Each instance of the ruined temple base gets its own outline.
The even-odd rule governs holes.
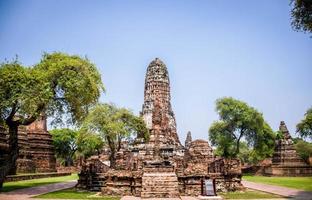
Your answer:
[[[267,167],[264,170],[264,175],[271,176],[299,176],[303,177],[306,176],[312,176],[312,167],[308,166],[273,166],[275,165]]]
[[[143,175],[142,180],[142,188],[141,197],[144,198],[160,198],[175,197],[173,198],[179,197],[178,183],[178,179],[176,174],[173,172],[157,172],[149,173],[145,172]]]
[[[16,173],[13,173],[13,175],[17,173],[34,173],[36,172],[36,167],[34,162],[32,161],[34,160],[28,159],[23,159],[19,158],[18,160],[17,158],[16,165],[16,171],[15,171]]]

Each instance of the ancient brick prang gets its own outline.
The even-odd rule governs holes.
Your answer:
[[[54,153],[54,148],[52,142],[52,136],[48,133],[46,125],[46,119],[43,115],[42,117],[28,126],[19,126],[18,131],[18,139],[19,155],[16,161],[16,167],[12,168],[10,174],[21,173],[48,172],[56,172],[56,159]],[[0,160],[4,160],[10,150],[8,142],[9,137],[8,130],[3,127],[0,127],[0,151],[1,155]]]
[[[160,59],[156,58],[149,65],[147,69],[145,81],[144,94],[144,103],[142,107],[142,115],[148,129],[150,129],[150,143],[158,145],[165,145],[170,144],[176,147],[182,147],[177,134],[175,117],[171,107],[170,84],[168,71],[166,66]]]
[[[160,59],[156,58],[149,65],[146,73],[143,108],[141,113],[150,132],[150,139],[147,143],[137,138],[134,143],[124,144],[116,154],[116,165],[115,169],[110,168],[109,157],[110,151],[105,148],[100,156],[91,157],[87,162],[79,175],[79,187],[97,191],[102,191],[102,194],[130,195],[139,196],[146,198],[152,198],[177,197],[181,195],[187,195],[196,196],[200,194],[203,180],[214,178],[216,181],[218,191],[236,190],[241,188],[241,173],[239,160],[218,158],[213,155],[213,151],[206,140],[197,140],[193,141],[189,132],[184,148],[180,143],[177,132],[175,119],[170,102],[170,88],[168,72],[166,66]]]
[[[33,160],[33,156],[31,153],[31,149],[28,136],[26,127],[24,126],[20,126],[18,129],[18,138],[19,154],[18,158],[16,161],[16,167],[11,170],[11,174],[20,173],[32,173],[36,172],[35,168],[35,164]]]
[[[265,171],[264,169],[266,175],[279,176],[303,176],[312,175],[312,167],[307,164],[297,153],[291,137],[287,128],[284,121],[281,121],[279,129],[282,135],[282,137],[281,138],[276,140],[275,143],[275,149],[273,154],[272,163],[270,166],[265,167]]]
[[[36,172],[55,172],[56,170],[56,160],[54,152],[54,148],[52,139],[52,135],[47,131],[46,118],[45,116],[41,116],[40,119],[39,119],[30,125],[26,127],[30,149],[30,152],[33,158],[32,159],[35,164]]]

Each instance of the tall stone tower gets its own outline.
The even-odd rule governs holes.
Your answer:
[[[172,145],[177,146],[181,146],[177,133],[176,128],[176,123],[174,113],[173,113],[170,101],[171,100],[170,93],[170,84],[168,71],[166,66],[160,59],[156,58],[149,65],[147,69],[145,81],[144,98],[144,103],[142,109],[142,115],[147,127],[150,131],[150,143],[160,146]]]

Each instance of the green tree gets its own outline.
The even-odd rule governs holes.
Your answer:
[[[44,113],[48,116],[53,116],[55,122],[61,122],[65,112],[67,115],[67,122],[77,123],[81,122],[87,113],[89,108],[97,103],[101,90],[104,90],[100,75],[96,67],[88,59],[56,52],[57,53],[44,54],[40,62],[32,67],[27,67],[23,66],[16,60],[0,64],[0,123],[5,124],[8,129],[9,137],[10,152],[5,161],[0,164],[0,189],[5,177],[11,168],[15,166],[15,162],[18,156],[18,147],[17,130],[20,125],[28,125],[35,121],[40,114]]]
[[[100,149],[103,147],[103,143],[102,138],[97,135],[90,133],[85,132],[81,130],[75,130],[67,128],[61,129],[54,129],[50,131],[51,135],[52,135],[53,143],[55,150],[57,158],[66,166],[73,166],[74,160],[77,156],[87,158],[95,153],[99,153]]]
[[[87,132],[80,130],[77,139],[77,143],[79,156],[82,156],[83,158],[87,158],[95,154],[96,153],[99,155],[102,148],[104,144],[104,142],[102,138],[99,135]]]
[[[291,24],[294,29],[298,31],[308,32],[312,33],[312,1],[310,0],[291,0],[291,4],[292,8],[291,12],[292,20]]]
[[[78,135],[78,131],[73,130],[71,129],[66,128],[62,129],[55,129],[50,131],[51,135],[52,135],[53,143],[55,150],[57,158],[58,158],[63,162],[65,166],[72,166],[73,164],[74,155],[78,149],[77,141]]]
[[[271,128],[264,120],[262,114],[252,107],[241,101],[234,99],[230,97],[227,97],[216,100],[216,110],[219,114],[220,120],[213,123],[209,129],[209,138],[212,144],[217,146],[217,149],[223,157],[237,157],[240,152],[240,147],[242,140],[246,141],[248,146],[252,148],[255,153],[260,157],[265,157],[273,152],[275,135]]]
[[[242,142],[240,142],[240,151],[238,155],[236,156],[241,160],[242,164],[248,163],[248,164],[252,163],[252,159],[251,155],[253,152],[252,153],[252,149],[249,148],[247,143],[244,141]]]
[[[297,129],[297,134],[298,132],[301,137],[308,137],[312,138],[312,108],[308,109],[304,116],[304,120],[303,118],[300,123],[298,123],[296,127]]]
[[[100,135],[104,140],[110,149],[110,164],[112,168],[115,168],[116,154],[121,148],[122,141],[128,140],[134,137],[144,138],[147,141],[149,134],[144,122],[142,118],[136,116],[128,110],[123,108],[119,108],[112,104],[97,104],[90,112],[85,121],[83,128],[89,132],[96,133]]]
[[[309,160],[309,156],[310,158],[312,155],[312,144],[301,139],[294,139],[295,146],[296,150],[302,159],[304,159],[308,164]]]

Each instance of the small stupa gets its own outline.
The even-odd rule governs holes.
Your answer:
[[[265,169],[265,173],[266,175],[277,176],[307,176],[312,175],[312,167],[307,164],[298,154],[296,151],[293,141],[284,121],[281,121],[280,125],[279,130],[282,134],[282,137],[276,140],[275,143],[275,150],[273,154],[272,163],[272,164]]]

